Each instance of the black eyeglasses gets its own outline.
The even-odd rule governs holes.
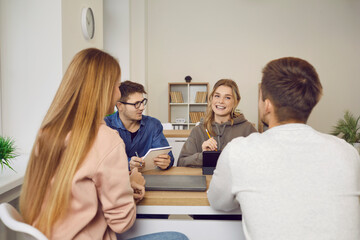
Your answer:
[[[139,109],[142,103],[144,106],[146,105],[148,100],[146,99],[148,98],[144,98],[142,101],[138,101],[134,103],[122,102],[121,100],[120,103],[129,105],[133,105],[136,109]]]

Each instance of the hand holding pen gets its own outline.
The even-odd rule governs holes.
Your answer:
[[[205,129],[207,134],[209,138],[209,139],[203,142],[202,147],[202,151],[217,151],[217,144],[216,140],[212,137],[210,135],[207,129]]]
[[[143,167],[145,163],[144,163],[143,159],[139,157],[137,152],[135,152],[136,156],[131,157],[131,159],[129,163],[130,167],[130,171],[131,170],[135,168],[138,168],[140,172]]]

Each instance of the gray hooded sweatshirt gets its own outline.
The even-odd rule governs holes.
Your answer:
[[[180,153],[178,161],[177,166],[190,167],[202,167],[203,163],[202,156],[202,146],[203,142],[209,139],[204,126],[203,121],[201,121],[199,125],[193,128],[187,140],[184,144]],[[226,145],[234,138],[242,136],[245,137],[256,131],[256,130],[252,124],[246,120],[243,114],[241,114],[234,119],[233,126],[230,121],[220,124],[214,122],[212,125],[213,130],[216,135],[214,138],[217,142],[217,147],[219,151],[223,150]]]

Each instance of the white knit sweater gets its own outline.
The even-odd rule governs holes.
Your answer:
[[[254,240],[266,240],[271,239],[282,240],[308,239],[321,240],[360,240],[360,165],[359,154],[351,145],[336,137],[318,132],[304,124],[285,124],[270,129],[262,134],[254,133],[247,137],[240,137],[233,140],[228,144],[221,154],[208,191],[208,198],[211,205],[215,209],[228,211],[239,207],[240,202],[243,215],[243,227],[246,238]]]

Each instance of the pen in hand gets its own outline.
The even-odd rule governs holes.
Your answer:
[[[207,129],[205,129],[207,134],[210,140],[211,137]],[[217,151],[217,149],[214,150]]]
[[[207,129],[205,129],[207,134],[210,140],[211,137]]]
[[[139,156],[137,152],[135,152],[136,155],[139,159]],[[140,162],[140,166],[142,166],[142,162]]]

